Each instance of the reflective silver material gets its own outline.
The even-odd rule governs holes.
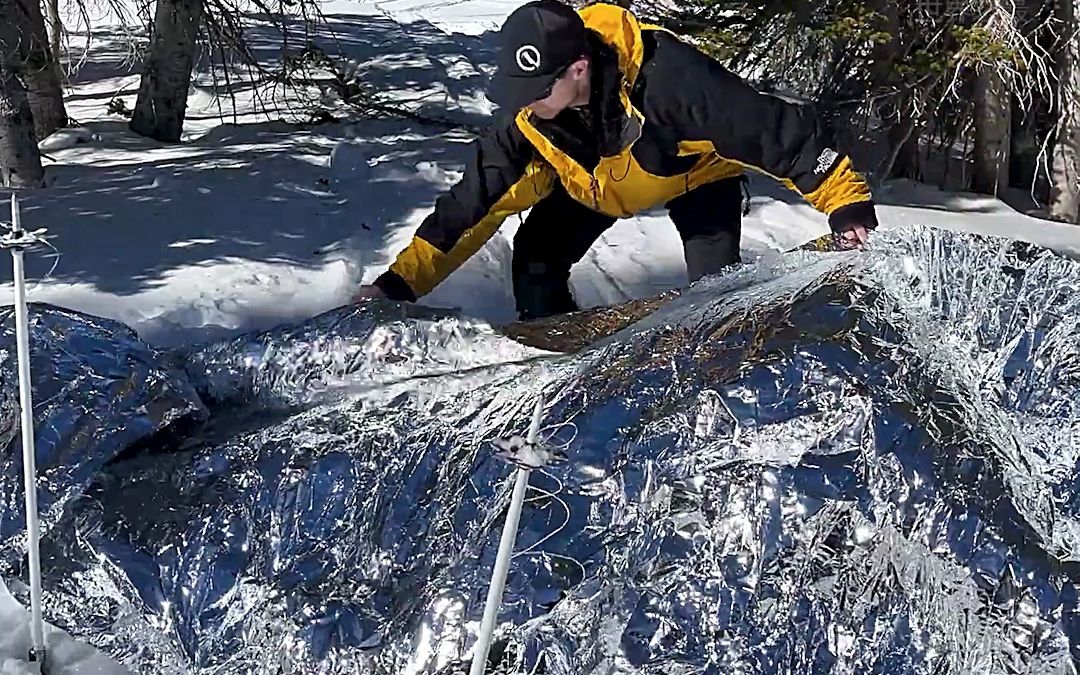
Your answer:
[[[53,306],[36,304],[29,307],[31,376],[33,383],[39,503],[45,529],[57,519],[65,503],[82,492],[97,472],[116,455],[176,423],[205,416],[206,409],[190,384],[171,369],[164,358],[139,340],[135,333],[120,323],[79,314]],[[25,527],[21,454],[20,404],[15,337],[15,318],[11,307],[0,310],[0,459],[0,572],[6,572],[24,551]]]
[[[1080,264],[1022,246],[961,234],[915,228],[876,233],[872,250],[861,253],[794,253],[702,281],[629,328],[569,355],[533,350],[448,312],[374,304],[175,356],[210,407],[210,422],[109,463],[52,532],[45,569],[50,618],[145,673],[448,673],[464,669],[480,617],[513,474],[492,443],[524,432],[535,397],[548,399],[545,439],[569,459],[533,474],[492,655],[499,672],[610,675],[628,673],[1074,673],[1080,654],[1080,463]],[[594,332],[593,314],[573,319]]]
[[[294,407],[322,399],[409,379],[468,371],[488,365],[523,361],[543,353],[497,335],[488,324],[415,305],[381,303],[330,312],[302,324],[208,346],[177,356],[205,398],[213,404],[244,404],[265,407]]]

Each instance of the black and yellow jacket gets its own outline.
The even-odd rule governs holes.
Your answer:
[[[437,200],[434,211],[423,221],[410,244],[375,282],[391,299],[412,301],[429,292],[481,247],[508,216],[526,210],[549,193],[557,180],[579,202],[614,217],[628,217],[662,203],[705,183],[741,174],[746,167],[777,178],[827,215],[834,232],[875,222],[868,184],[853,168],[849,158],[833,149],[828,134],[811,110],[756,91],[711,58],[662,29],[640,24],[631,13],[613,5],[597,4],[579,11],[592,36],[592,96],[586,114],[568,109],[553,120],[542,120],[525,111],[480,139],[461,181]]]

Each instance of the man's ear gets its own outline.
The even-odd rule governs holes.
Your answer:
[[[587,77],[589,70],[589,61],[585,56],[570,65],[569,71],[573,79],[578,80],[584,79]]]

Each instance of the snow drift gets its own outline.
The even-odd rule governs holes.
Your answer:
[[[491,440],[523,431],[537,396],[546,399],[545,436],[566,448],[570,461],[532,479],[492,657],[502,672],[587,673],[804,673],[1073,672],[1080,655],[1080,353],[1080,264],[1034,247],[973,235],[907,228],[881,231],[867,253],[794,253],[711,278],[663,302],[646,318],[568,354],[527,347],[482,324],[436,309],[379,304],[334,310],[309,322],[163,355],[169,392],[198,391],[199,401],[178,395],[162,408],[98,395],[104,382],[125,382],[152,401],[142,361],[115,358],[106,377],[66,378],[59,362],[95,364],[112,353],[115,327],[91,317],[39,307],[32,337],[45,364],[36,368],[38,398],[39,450],[63,461],[65,510],[50,510],[45,568],[48,619],[142,673],[449,673],[461,668],[472,647],[511,485],[509,467],[491,456]],[[79,435],[68,408],[99,404],[103,430]],[[17,518],[18,470],[7,461],[4,522]],[[49,323],[64,319],[70,336],[62,350],[41,347]],[[602,334],[587,311],[565,321],[562,328]],[[17,384],[5,368],[2,391],[12,401]],[[164,419],[189,419],[144,439]],[[119,454],[117,438],[141,445]],[[18,457],[11,433],[6,457]]]

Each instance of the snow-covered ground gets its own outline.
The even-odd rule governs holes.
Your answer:
[[[231,96],[219,96],[208,73],[199,77],[190,98],[184,145],[161,144],[136,136],[106,107],[114,96],[133,108],[138,80],[122,31],[98,24],[90,35],[72,38],[73,46],[90,44],[84,65],[75,78],[66,105],[81,127],[46,141],[50,187],[24,197],[24,216],[28,227],[48,227],[60,257],[32,255],[29,276],[38,280],[56,263],[52,276],[36,285],[31,298],[122,320],[154,344],[177,344],[302,319],[346,302],[355,285],[382,272],[431,208],[437,195],[455,181],[467,151],[467,134],[400,120],[368,120],[300,126],[291,123],[305,118],[298,93],[264,85],[246,86]],[[317,40],[330,53],[342,53],[359,64],[358,76],[387,100],[404,101],[425,113],[478,122],[492,110],[481,90],[491,63],[491,32],[518,3],[513,0],[468,0],[451,4],[400,0],[370,3],[335,0],[323,6],[328,21]],[[680,243],[671,222],[660,211],[620,222],[601,238],[572,274],[574,290],[584,306],[617,302],[686,283]],[[1078,253],[1077,229],[1024,217],[994,199],[943,193],[928,188],[897,185],[879,195],[885,227],[917,222],[1021,237]],[[422,302],[457,308],[495,323],[513,319],[513,304],[507,271],[518,220],[512,217],[482,251]],[[826,231],[825,217],[767,178],[753,181],[753,208],[744,225],[744,248],[749,257],[795,246]],[[273,30],[253,27],[254,50],[271,64],[276,55]],[[257,112],[259,100],[276,103],[269,112]]]
[[[129,675],[129,671],[111,659],[92,648],[71,638],[64,632],[47,625],[45,633],[47,671],[49,675]],[[2,580],[0,580],[0,675],[30,675],[37,672],[26,660],[32,643],[29,628],[29,612],[18,604]]]
[[[37,253],[29,255],[30,298],[117,319],[154,344],[168,345],[205,340],[309,317],[346,302],[355,285],[381,274],[430,210],[437,195],[456,180],[468,150],[466,133],[394,119],[305,124],[300,94],[264,84],[245,85],[231,95],[219,95],[209,74],[199,75],[190,97],[183,145],[156,143],[128,132],[125,119],[107,111],[114,97],[133,108],[139,75],[116,17],[103,3],[91,11],[92,31],[73,37],[72,46],[89,48],[68,93],[68,112],[80,125],[43,142],[50,186],[22,196],[24,226],[48,228],[59,257]],[[481,89],[492,61],[491,32],[518,3],[514,0],[462,0],[452,3],[399,0],[355,2],[332,0],[322,6],[328,20],[317,39],[324,49],[356,60],[358,76],[386,100],[405,102],[423,113],[476,122],[492,111]],[[622,221],[604,235],[574,269],[571,283],[584,306],[618,302],[686,283],[679,239],[666,215],[659,211]],[[1080,229],[1029,218],[990,198],[941,192],[924,186],[892,184],[877,195],[885,228],[917,223],[1024,239],[1080,257]],[[514,319],[508,269],[518,219],[512,218],[482,251],[422,302],[455,307],[494,323]],[[824,216],[767,178],[754,178],[752,211],[744,222],[744,248],[747,260],[793,247],[828,231]],[[28,640],[21,609],[0,585],[0,673],[19,673]],[[119,667],[54,633],[57,673],[120,672]],[[271,64],[276,54],[272,31],[253,26],[254,49]],[[10,265],[0,261],[0,298],[10,303]],[[275,103],[270,111],[259,111],[260,100]],[[330,112],[343,113],[331,100],[326,102]]]

